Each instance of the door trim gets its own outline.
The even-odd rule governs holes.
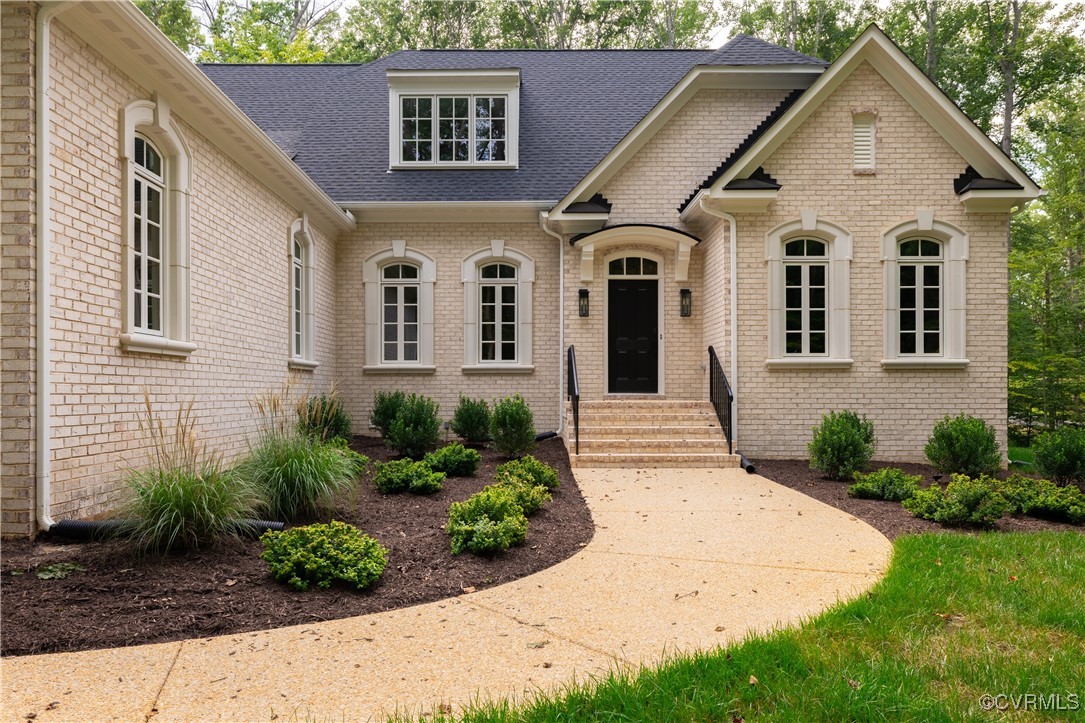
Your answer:
[[[603,352],[602,385],[605,396],[665,396],[665,346],[666,336],[664,322],[664,289],[666,276],[664,256],[653,252],[634,249],[627,249],[610,253],[603,258],[604,294],[603,323]],[[609,312],[610,306],[609,291],[611,279],[651,279],[657,281],[657,325],[659,336],[657,368],[657,393],[633,393],[611,392],[609,388],[609,342],[610,338],[609,325]],[[610,276],[609,265],[611,260],[633,256],[651,259],[657,262],[658,273],[654,275],[634,275]]]

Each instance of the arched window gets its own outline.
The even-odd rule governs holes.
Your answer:
[[[506,246],[503,241],[493,240],[488,248],[482,249],[467,257],[462,266],[465,293],[464,336],[464,372],[492,371],[513,372],[528,372],[532,371],[532,291],[535,275],[534,261],[527,255]]]
[[[404,263],[394,263],[383,267],[381,274],[382,324],[382,363],[419,363],[419,290],[419,267]]]
[[[827,243],[817,239],[805,238],[785,242],[784,263],[784,355],[826,355],[828,351],[828,265]]]
[[[132,247],[132,327],[135,331],[156,335],[163,335],[162,308],[163,286],[163,238],[165,185],[162,156],[152,143],[141,135],[136,135],[133,144]]]
[[[315,350],[314,269],[315,245],[310,231],[307,217],[303,215],[292,223],[289,235],[290,265],[290,367],[301,369],[312,369],[317,366]]]
[[[392,241],[392,247],[371,255],[363,262],[363,279],[365,290],[365,371],[369,373],[434,373],[434,289],[437,263],[430,257],[407,247],[404,241]]]
[[[897,268],[898,316],[898,350],[901,355],[919,354],[940,356],[943,352],[942,285],[943,281],[942,244],[938,241],[927,239],[908,239],[899,243]]]
[[[479,276],[480,320],[480,362],[517,362],[517,267],[507,263],[490,263],[481,267]]]

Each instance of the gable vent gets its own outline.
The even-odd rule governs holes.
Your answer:
[[[873,170],[875,166],[875,116],[870,113],[859,113],[853,115],[853,165],[856,170]]]

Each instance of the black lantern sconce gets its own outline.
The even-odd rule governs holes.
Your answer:
[[[578,295],[579,307],[579,317],[589,317],[589,289],[581,288]]]
[[[680,289],[680,317],[691,317],[692,313],[692,294],[690,289]]]

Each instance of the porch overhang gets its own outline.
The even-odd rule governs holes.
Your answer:
[[[699,238],[687,232],[670,227],[647,224],[622,224],[575,236],[569,241],[572,246],[580,250],[581,281],[588,282],[593,280],[594,272],[594,260],[596,251],[622,245],[634,244],[652,246],[674,254],[675,282],[687,282],[689,264],[692,248],[700,242]]]

